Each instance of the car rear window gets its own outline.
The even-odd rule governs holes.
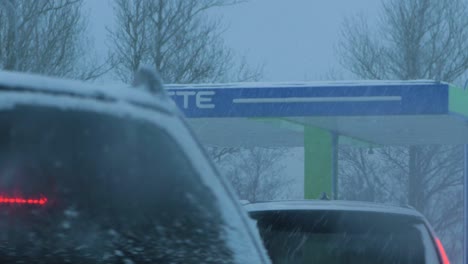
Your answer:
[[[203,183],[187,158],[172,138],[162,129],[147,122],[92,112],[61,110],[44,107],[21,106],[11,110],[0,112],[0,263],[233,263],[233,254],[226,244],[223,228],[224,224],[213,194]]]
[[[385,264],[390,263],[408,264],[439,263],[438,258],[429,233],[423,222],[413,217],[407,217],[393,214],[337,211],[267,211],[252,213],[252,217],[256,219],[260,232],[273,263],[295,264],[310,263],[358,263],[362,264],[373,263]]]

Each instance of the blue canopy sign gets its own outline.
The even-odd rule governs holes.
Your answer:
[[[287,85],[271,87],[231,87],[225,88],[218,86],[170,86],[168,92],[187,117],[191,118],[212,117],[281,117],[322,116],[354,116],[387,115],[436,114],[448,114],[448,85],[441,83],[420,83],[403,85],[399,84],[346,86],[341,86]]]

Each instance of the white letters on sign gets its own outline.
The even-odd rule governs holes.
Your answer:
[[[188,108],[189,100],[189,96],[192,96],[196,94],[194,91],[180,91],[176,92],[177,97],[178,96],[182,96],[183,98],[183,106],[186,110]]]
[[[189,108],[189,106],[193,104],[193,100],[194,102],[196,107],[200,109],[211,109],[215,108],[215,106],[212,102],[213,97],[216,93],[213,91],[197,91],[199,92],[191,91],[168,91],[168,95],[171,96],[177,96],[182,97],[183,101],[183,108],[185,109]]]
[[[213,91],[201,91],[196,94],[196,104],[197,108],[210,109],[212,109],[216,106],[210,102],[212,102],[212,98],[215,94],[215,92]]]

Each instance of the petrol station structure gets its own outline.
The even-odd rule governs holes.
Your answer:
[[[468,91],[443,82],[420,80],[422,81],[379,81],[345,82],[283,83],[252,83],[181,85],[168,85],[168,92],[185,115],[203,144],[224,147],[304,147],[304,199],[316,199],[325,191],[333,196],[338,192],[337,179],[338,144],[354,144],[370,147],[384,145],[404,146],[437,144],[448,145],[465,145],[465,208],[464,221],[466,242],[468,230],[468,194],[467,190],[468,174]],[[465,241],[465,256],[468,248]]]

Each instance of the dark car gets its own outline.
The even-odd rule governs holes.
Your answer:
[[[172,100],[142,91],[145,87],[124,88],[100,86],[16,73],[0,72],[0,263],[242,263],[269,263],[268,258],[255,228],[225,181],[221,179],[184,122]]]
[[[408,264],[448,264],[449,262],[442,245],[423,216],[414,209],[359,202],[335,201],[280,201],[253,203],[244,205],[252,218],[256,221],[265,245],[273,263],[278,264],[326,263],[331,264],[337,263],[358,264],[376,263],[383,264],[391,263]]]

